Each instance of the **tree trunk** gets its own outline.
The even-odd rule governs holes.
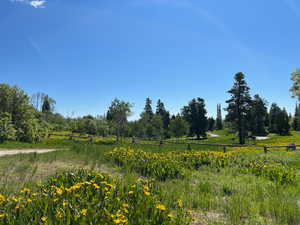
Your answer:
[[[200,140],[200,135],[201,134],[197,133],[197,140]]]

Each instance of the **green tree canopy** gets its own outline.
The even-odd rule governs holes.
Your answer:
[[[169,124],[170,131],[172,135],[173,136],[177,138],[181,137],[187,134],[188,134],[189,127],[188,123],[184,120],[184,118],[179,115],[178,115],[170,121],[170,126]]]
[[[124,131],[128,116],[130,116],[132,112],[131,113],[132,104],[129,103],[118,99],[114,99],[111,104],[107,112],[107,120],[111,122],[112,126],[116,129],[117,141],[119,141],[119,139],[121,136],[123,131]]]
[[[199,136],[206,137],[207,121],[208,123],[207,118],[206,116],[207,112],[205,108],[205,103],[204,99],[200,98],[194,98],[189,102],[188,106],[184,106],[182,110],[182,114],[185,120],[189,123],[190,129],[190,134],[192,135],[196,134],[198,140],[201,137]]]
[[[266,122],[268,113],[267,104],[268,104],[266,100],[262,99],[259,95],[255,95],[251,103],[251,109],[249,121],[250,122],[249,127],[252,135],[257,136],[263,136],[267,134],[266,126]]]
[[[250,111],[251,107],[251,97],[249,93],[250,89],[247,84],[245,80],[245,75],[240,72],[234,75],[234,77],[235,81],[233,87],[227,92],[231,95],[230,99],[225,102],[228,103],[228,108],[227,106],[226,110],[228,113],[226,116],[226,121],[230,122],[232,123],[234,128],[238,131],[239,139],[239,143],[241,144],[245,144],[245,139],[247,132],[247,117]]]
[[[291,86],[290,90],[292,93],[293,97],[297,97],[300,101],[300,69],[296,69],[296,71],[291,74],[291,80],[293,81],[292,88]]]
[[[16,133],[15,139],[19,141],[24,141],[28,142],[39,141],[47,135],[49,129],[48,125],[39,119],[39,115],[37,111],[33,107],[30,103],[28,95],[22,90],[16,86],[11,86],[7,84],[0,84],[0,109],[1,119],[3,116],[3,123],[0,132],[4,132],[6,125],[9,127],[13,126],[13,129],[8,129],[11,130],[15,129]],[[8,136],[12,137],[15,135],[7,135],[6,138],[7,140],[12,139]]]

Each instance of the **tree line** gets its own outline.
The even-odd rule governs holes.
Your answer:
[[[132,104],[118,99],[114,99],[107,111],[103,116],[93,116],[89,115],[75,118],[66,117],[58,113],[54,112],[56,101],[44,93],[36,93],[30,97],[22,90],[16,86],[11,86],[7,84],[0,84],[0,142],[8,140],[13,140],[29,142],[39,141],[46,137],[50,131],[69,131],[79,133],[84,133],[103,136],[116,135],[118,139],[125,136],[130,137],[152,138],[193,137],[199,139],[207,137],[207,132],[217,130],[226,129],[237,134],[240,144],[244,144],[246,139],[255,136],[264,136],[270,133],[275,133],[281,135],[289,135],[291,130],[300,131],[300,104],[296,105],[295,113],[293,116],[288,114],[285,108],[280,108],[276,103],[272,103],[268,111],[268,102],[257,94],[251,96],[249,87],[245,79],[245,75],[240,72],[234,75],[234,82],[232,88],[228,90],[229,98],[226,102],[227,106],[223,109],[227,112],[223,120],[221,103],[217,105],[217,109],[216,118],[207,116],[206,104],[204,99],[200,97],[191,99],[186,105],[181,108],[180,113],[173,115],[167,110],[164,103],[159,98],[154,109],[151,98],[146,98],[144,108],[138,120],[132,121],[128,121],[128,117],[132,114]],[[295,97],[300,96],[300,71],[298,70],[292,74],[293,86],[291,89]]]

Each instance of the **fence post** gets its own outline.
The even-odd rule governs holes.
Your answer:
[[[289,149],[290,150],[296,151],[294,150],[296,150],[296,146],[295,143],[290,143],[288,147]]]
[[[227,149],[226,151],[226,146],[223,147],[223,152],[226,153]]]
[[[136,138],[132,137],[132,144],[135,144],[135,139]]]
[[[89,140],[90,143],[94,142],[93,141],[93,137],[91,136]]]
[[[162,146],[163,144],[163,140],[160,140],[159,145]]]
[[[268,151],[268,150],[267,146],[264,146],[264,153],[267,153]]]
[[[191,151],[189,150],[191,150],[191,145],[189,143],[187,146],[187,150]]]

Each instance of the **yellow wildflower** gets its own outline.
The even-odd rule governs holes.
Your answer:
[[[63,194],[63,190],[60,188],[56,188],[56,192],[58,195],[62,195]]]
[[[18,199],[16,197],[12,197],[11,200],[15,202],[18,202]]]
[[[63,217],[63,213],[61,211],[57,211],[56,216],[58,218],[62,218]]]
[[[84,216],[88,215],[87,214],[87,209],[82,209],[80,213]]]
[[[192,211],[190,210],[189,209],[186,213],[189,215],[192,215]]]
[[[158,209],[162,211],[165,211],[166,209],[166,207],[164,205],[160,204],[156,206],[156,209]]]
[[[122,223],[122,220],[121,219],[118,219],[114,220],[115,225],[116,224],[118,224]]]
[[[183,208],[183,204],[182,200],[178,200],[177,203],[177,204],[179,208]]]
[[[0,202],[1,202],[5,201],[5,197],[4,196],[0,194]]]
[[[146,191],[144,191],[144,194],[147,196],[151,195],[150,194],[150,192]]]
[[[68,202],[64,201],[63,204],[63,206],[68,206]]]
[[[94,183],[93,185],[95,189],[100,189],[100,186]]]
[[[168,214],[167,217],[169,218],[173,218],[174,216],[172,214]]]
[[[48,217],[43,216],[42,218],[41,216],[41,221],[44,222],[46,222],[48,219]]]
[[[30,189],[27,188],[23,188],[23,190],[22,188],[20,192],[22,193],[26,193],[24,194],[29,193],[30,193]]]
[[[0,215],[0,219],[4,218],[6,215],[5,213],[1,213]]]

